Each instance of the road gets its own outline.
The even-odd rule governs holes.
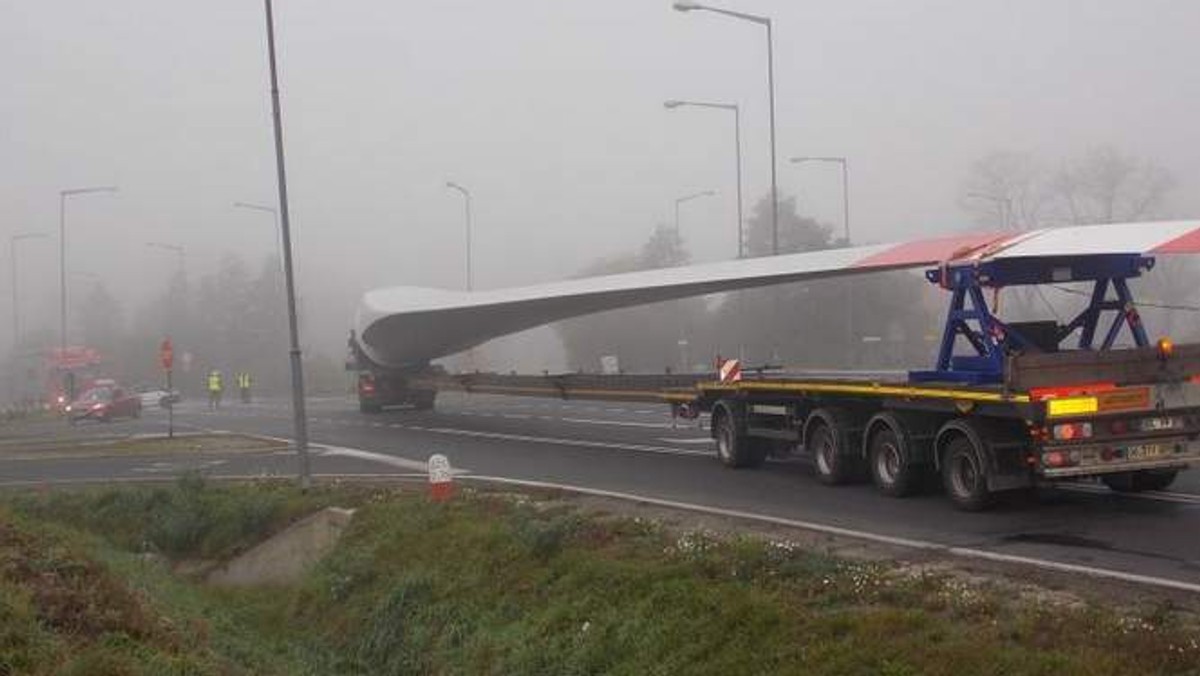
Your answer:
[[[475,395],[443,394],[435,411],[395,410],[372,416],[360,415],[353,400],[341,398],[312,399],[309,406],[314,472],[346,474],[411,474],[423,471],[424,461],[433,453],[447,454],[455,468],[471,475],[568,485],[736,512],[784,523],[796,523],[905,546],[936,549],[983,558],[1033,560],[1045,565],[1113,572],[1118,575],[1150,577],[1200,592],[1200,540],[1191,535],[1200,530],[1200,472],[1185,473],[1169,493],[1127,497],[1090,485],[1050,491],[1005,501],[987,513],[959,513],[936,491],[903,500],[881,497],[868,484],[830,488],[817,483],[804,459],[770,462],[760,470],[727,470],[716,461],[708,432],[687,421],[674,428],[664,406],[568,401]],[[0,460],[0,485],[76,479],[163,477],[194,467],[224,475],[293,474],[297,463],[292,452],[279,452],[196,458],[109,458]],[[175,418],[182,429],[208,429],[290,438],[292,421],[286,401],[274,400],[248,405],[231,404],[213,413],[194,403],[182,405]],[[54,422],[55,432],[88,439],[100,436],[165,431],[165,417],[156,412],[136,421],[69,427]]]

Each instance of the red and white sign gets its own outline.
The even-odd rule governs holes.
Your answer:
[[[163,340],[160,346],[160,360],[163,370],[171,370],[173,367],[174,359],[173,346],[169,337]]]
[[[450,463],[447,457],[441,454],[434,454],[428,460],[428,468],[431,500],[439,502],[449,499],[453,494],[452,472]]]
[[[740,361],[736,359],[724,359],[719,362],[718,368],[719,382],[737,382],[741,381],[742,377]]]

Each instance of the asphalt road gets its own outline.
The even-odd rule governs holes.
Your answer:
[[[313,399],[308,403],[314,472],[348,474],[418,474],[431,453],[446,454],[455,468],[474,475],[579,486],[850,530],[875,537],[904,539],[932,546],[1151,576],[1200,587],[1200,477],[1200,472],[1185,473],[1169,493],[1121,496],[1097,486],[1080,486],[1006,500],[987,513],[959,513],[937,491],[901,500],[880,496],[868,485],[829,487],[817,484],[805,459],[774,462],[759,470],[727,470],[715,460],[712,440],[694,421],[673,426],[665,407],[640,404],[583,402],[476,395],[443,394],[435,412],[396,410],[373,416],[360,414],[353,400],[340,398]],[[0,484],[82,479],[171,476],[189,468],[238,475],[293,474],[298,464],[291,451],[199,457],[42,459],[0,460]],[[215,413],[189,401],[175,415],[180,429],[229,431],[290,438],[290,409],[283,399],[246,405],[228,404]],[[85,440],[102,436],[164,432],[166,416],[156,411],[136,421],[68,427],[56,422],[28,428],[33,438],[50,433]],[[10,438],[1,444],[23,443]]]

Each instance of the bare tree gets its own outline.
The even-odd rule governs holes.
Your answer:
[[[1139,159],[1121,152],[1111,146],[1099,146],[1064,164],[1051,183],[1053,193],[1066,220],[1074,224],[1132,222],[1153,219],[1162,212],[1164,199],[1176,183],[1169,170],[1151,160]]]
[[[975,216],[980,225],[1007,231],[1022,231],[1040,226],[1049,197],[1043,167],[1031,154],[1022,152],[994,152],[973,163],[963,184],[960,196],[960,205]]]

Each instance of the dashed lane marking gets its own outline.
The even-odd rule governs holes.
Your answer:
[[[673,427],[668,423],[655,423],[628,421],[621,421],[597,419],[577,418],[571,418],[566,417],[558,419],[564,422],[582,424],[601,425],[661,429],[670,429]]]

